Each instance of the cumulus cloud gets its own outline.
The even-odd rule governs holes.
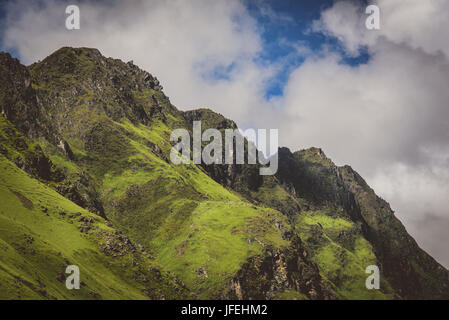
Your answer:
[[[373,2],[380,8],[381,16],[381,30],[371,31],[364,28],[366,18],[364,14],[365,8],[355,4],[355,1],[339,1],[333,7],[322,12],[321,19],[313,23],[313,30],[322,32],[337,38],[342,43],[349,54],[357,55],[361,47],[367,46],[374,51],[377,39],[384,37],[395,44],[404,44],[416,49],[421,49],[430,54],[434,54],[440,51],[449,56],[449,32],[447,32],[447,20],[449,9],[449,2],[442,0],[427,1],[413,0],[378,0]]]
[[[322,146],[334,155],[341,162],[352,163],[357,167],[366,167],[369,174],[379,165],[386,165],[398,161],[413,165],[427,164],[435,155],[429,148],[439,154],[438,149],[446,147],[449,136],[447,128],[449,92],[445,89],[449,79],[449,65],[445,59],[440,56],[432,56],[388,43],[378,44],[378,51],[368,64],[353,67],[339,63],[340,57],[333,55],[327,55],[323,58],[307,60],[302,66],[293,72],[286,88],[283,102],[285,112],[296,121],[289,123],[298,134],[284,137],[292,145],[296,139],[301,145],[305,143]]]
[[[295,150],[311,146],[320,146],[338,164],[350,164],[361,173],[380,195],[388,201],[419,244],[448,268],[449,252],[445,247],[449,240],[445,226],[449,226],[449,91],[449,30],[445,25],[449,17],[449,2],[442,0],[377,0],[381,13],[381,30],[369,31],[365,28],[365,10],[353,1],[340,1],[321,13],[321,17],[310,27],[310,32],[318,32],[337,39],[346,56],[357,57],[363,48],[370,54],[369,62],[353,67],[342,62],[341,51],[326,47],[316,53],[303,42],[291,43],[292,53],[307,58],[302,65],[292,70],[282,96],[266,98],[266,89],[280,70],[285,70],[286,59],[268,63],[259,59],[264,49],[262,34],[263,28],[248,12],[244,4],[238,0],[224,1],[109,1],[105,3],[81,1],[81,31],[66,31],[65,26],[65,1],[43,0],[33,4],[28,1],[11,2],[6,9],[7,19],[3,33],[4,47],[16,51],[25,64],[44,58],[62,45],[98,47],[104,55],[131,61],[158,76],[172,102],[179,108],[209,107],[235,120],[242,127],[279,128],[280,144]],[[289,19],[263,6],[261,16],[283,23],[290,23]]]

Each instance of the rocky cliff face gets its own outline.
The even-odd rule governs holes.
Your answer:
[[[321,149],[312,149],[291,153],[285,149],[279,151],[280,162],[288,165],[282,166],[278,173],[278,177],[281,183],[292,186],[295,196],[306,200],[310,209],[317,210],[331,210],[330,215],[340,217],[359,225],[358,232],[369,242],[376,257],[377,263],[382,270],[383,274],[395,293],[400,297],[412,299],[433,298],[447,298],[448,292],[448,272],[432,258],[422,250],[418,246],[414,240],[406,231],[404,227],[395,216],[388,203],[378,197],[362,178],[350,166],[337,167],[327,158]],[[340,233],[339,238],[343,238],[342,245],[353,235],[349,233]]]
[[[320,275],[319,267],[315,263],[311,263],[307,258],[307,251],[304,247],[298,236],[293,242],[291,246],[285,250],[281,250],[276,248],[268,248],[266,256],[256,256],[249,259],[241,268],[232,281],[232,290],[230,296],[231,299],[258,300],[277,298],[281,292],[281,297],[287,299],[315,299],[328,300],[337,298],[333,291]]]
[[[449,298],[449,273],[416,245],[393,213],[386,202],[376,196],[359,175],[349,167],[337,167],[317,147],[292,153],[286,148],[279,148],[279,169],[276,176],[260,176],[256,165],[201,165],[174,166],[169,160],[171,130],[178,128],[192,129],[192,120],[202,120],[203,128],[236,129],[236,123],[208,109],[181,112],[170,103],[157,79],[133,64],[103,57],[98,50],[83,48],[62,48],[42,61],[26,68],[7,54],[0,53],[0,104],[2,111],[0,146],[3,161],[13,163],[34,179],[65,197],[70,202],[98,215],[107,226],[124,234],[91,229],[90,218],[83,218],[72,230],[88,235],[95,234],[99,252],[111,259],[120,259],[127,255],[134,255],[138,264],[154,263],[158,266],[149,268],[149,274],[136,273],[134,278],[154,284],[167,280],[157,290],[156,298],[189,296],[200,298],[279,299],[322,299]],[[381,269],[381,290],[365,289],[365,267],[376,263]],[[49,236],[36,229],[37,234],[44,239]],[[5,236],[4,241],[9,244],[13,240]],[[37,268],[53,269],[48,264]]]
[[[1,90],[0,95],[2,117],[16,124],[17,129],[31,136],[36,136],[37,130],[39,123],[39,111],[35,93],[31,85],[31,77],[26,67],[20,64],[18,60],[13,58],[7,53],[0,53],[0,73],[2,76],[0,79]]]

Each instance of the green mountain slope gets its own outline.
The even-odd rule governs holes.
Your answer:
[[[88,212],[62,196],[47,186],[28,176],[0,154],[0,196],[1,200],[0,211],[0,299],[124,299],[173,298],[188,297],[187,291],[175,283],[173,277],[163,270],[158,278],[152,270],[160,270],[160,266],[144,256],[128,239],[116,230],[108,226],[104,219]],[[79,266],[82,283],[80,290],[68,290],[65,285],[66,274],[64,273],[67,266],[72,264]]]
[[[136,299],[147,298],[332,299],[370,299],[447,297],[448,272],[417,247],[391,212],[385,210],[363,184],[351,182],[356,174],[346,168],[337,168],[316,149],[293,153],[281,147],[279,169],[277,176],[260,176],[255,165],[174,165],[169,161],[171,131],[177,128],[192,130],[192,120],[201,120],[204,128],[236,128],[235,123],[207,109],[181,112],[170,103],[157,79],[134,65],[102,56],[98,50],[83,48],[62,48],[40,62],[26,68],[7,54],[0,53],[0,103],[3,115],[0,119],[1,187],[1,231],[2,247],[0,281],[4,298],[75,298]],[[80,265],[83,288],[79,291],[66,289],[61,274],[68,263]],[[367,290],[365,268],[371,264],[379,265],[383,273],[380,290]],[[407,255],[419,257],[408,263],[399,264],[404,239],[409,239]],[[385,230],[401,229],[404,237],[397,239],[391,231],[385,239],[379,236]],[[413,275],[419,285],[411,288],[409,284]],[[409,275],[401,279],[401,270]]]

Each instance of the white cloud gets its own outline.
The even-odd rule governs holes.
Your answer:
[[[449,34],[447,26],[447,21],[449,9],[449,2],[445,0],[424,1],[420,0],[378,0],[373,2],[381,9],[380,30],[373,31],[365,29],[365,21],[368,16],[364,14],[365,8],[356,5],[354,1],[338,1],[333,7],[323,12],[320,20],[316,21],[313,29],[333,36],[340,40],[349,54],[356,56],[362,46],[369,46],[371,50],[376,50],[375,45],[377,40],[384,38],[396,44],[405,44],[415,49],[421,49],[430,54],[434,54],[440,51],[449,56]]]
[[[293,121],[289,124],[293,127],[286,132],[297,132],[284,138],[291,144],[305,144],[321,146],[335,157],[340,162],[351,163],[359,167],[367,167],[368,173],[374,172],[376,165],[383,165],[398,161],[414,164],[428,161],[432,154],[424,153],[423,148],[444,146],[449,138],[447,127],[449,94],[445,85],[449,80],[449,65],[445,59],[406,49],[388,43],[378,44],[378,51],[368,64],[352,67],[340,63],[339,57],[331,54],[319,59],[309,59],[299,68],[292,73],[285,91],[284,102],[284,110]]]
[[[448,212],[449,204],[449,180],[448,159],[447,157],[445,166],[440,165],[436,166],[431,165],[420,167],[409,166],[399,163],[380,169],[378,173],[372,177],[371,182],[372,187],[376,190],[381,190],[382,198],[391,199],[399,217],[418,243],[424,247],[432,256],[445,266],[449,266],[448,247],[447,245],[448,241],[447,231],[449,227],[449,216]]]
[[[333,7],[322,12],[320,20],[315,21],[312,26],[312,30],[316,32],[321,32],[327,35],[337,38],[344,46],[348,54],[352,56],[358,55],[360,47],[372,41],[375,33],[366,33],[364,30],[365,22],[362,8],[355,5],[351,2],[346,1],[342,1],[336,3]]]

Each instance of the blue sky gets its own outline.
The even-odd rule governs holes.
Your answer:
[[[266,92],[267,97],[282,95],[282,90],[288,79],[290,72],[299,66],[304,60],[304,56],[293,54],[295,50],[291,45],[300,44],[309,49],[316,52],[321,50],[324,44],[328,46],[342,55],[342,62],[352,66],[367,62],[369,56],[367,52],[363,50],[360,55],[355,57],[347,56],[335,38],[326,36],[320,33],[309,31],[313,22],[319,19],[321,12],[331,7],[337,0],[278,0],[264,2],[254,1],[247,1],[246,4],[249,11],[263,28],[262,36],[264,43],[264,51],[261,57],[262,61],[266,59],[271,62],[284,58],[288,59],[288,63],[284,65],[281,71]],[[273,14],[277,15],[277,18],[264,13],[264,9],[261,9],[260,3],[269,8]],[[368,2],[364,0],[358,0],[362,5]]]

